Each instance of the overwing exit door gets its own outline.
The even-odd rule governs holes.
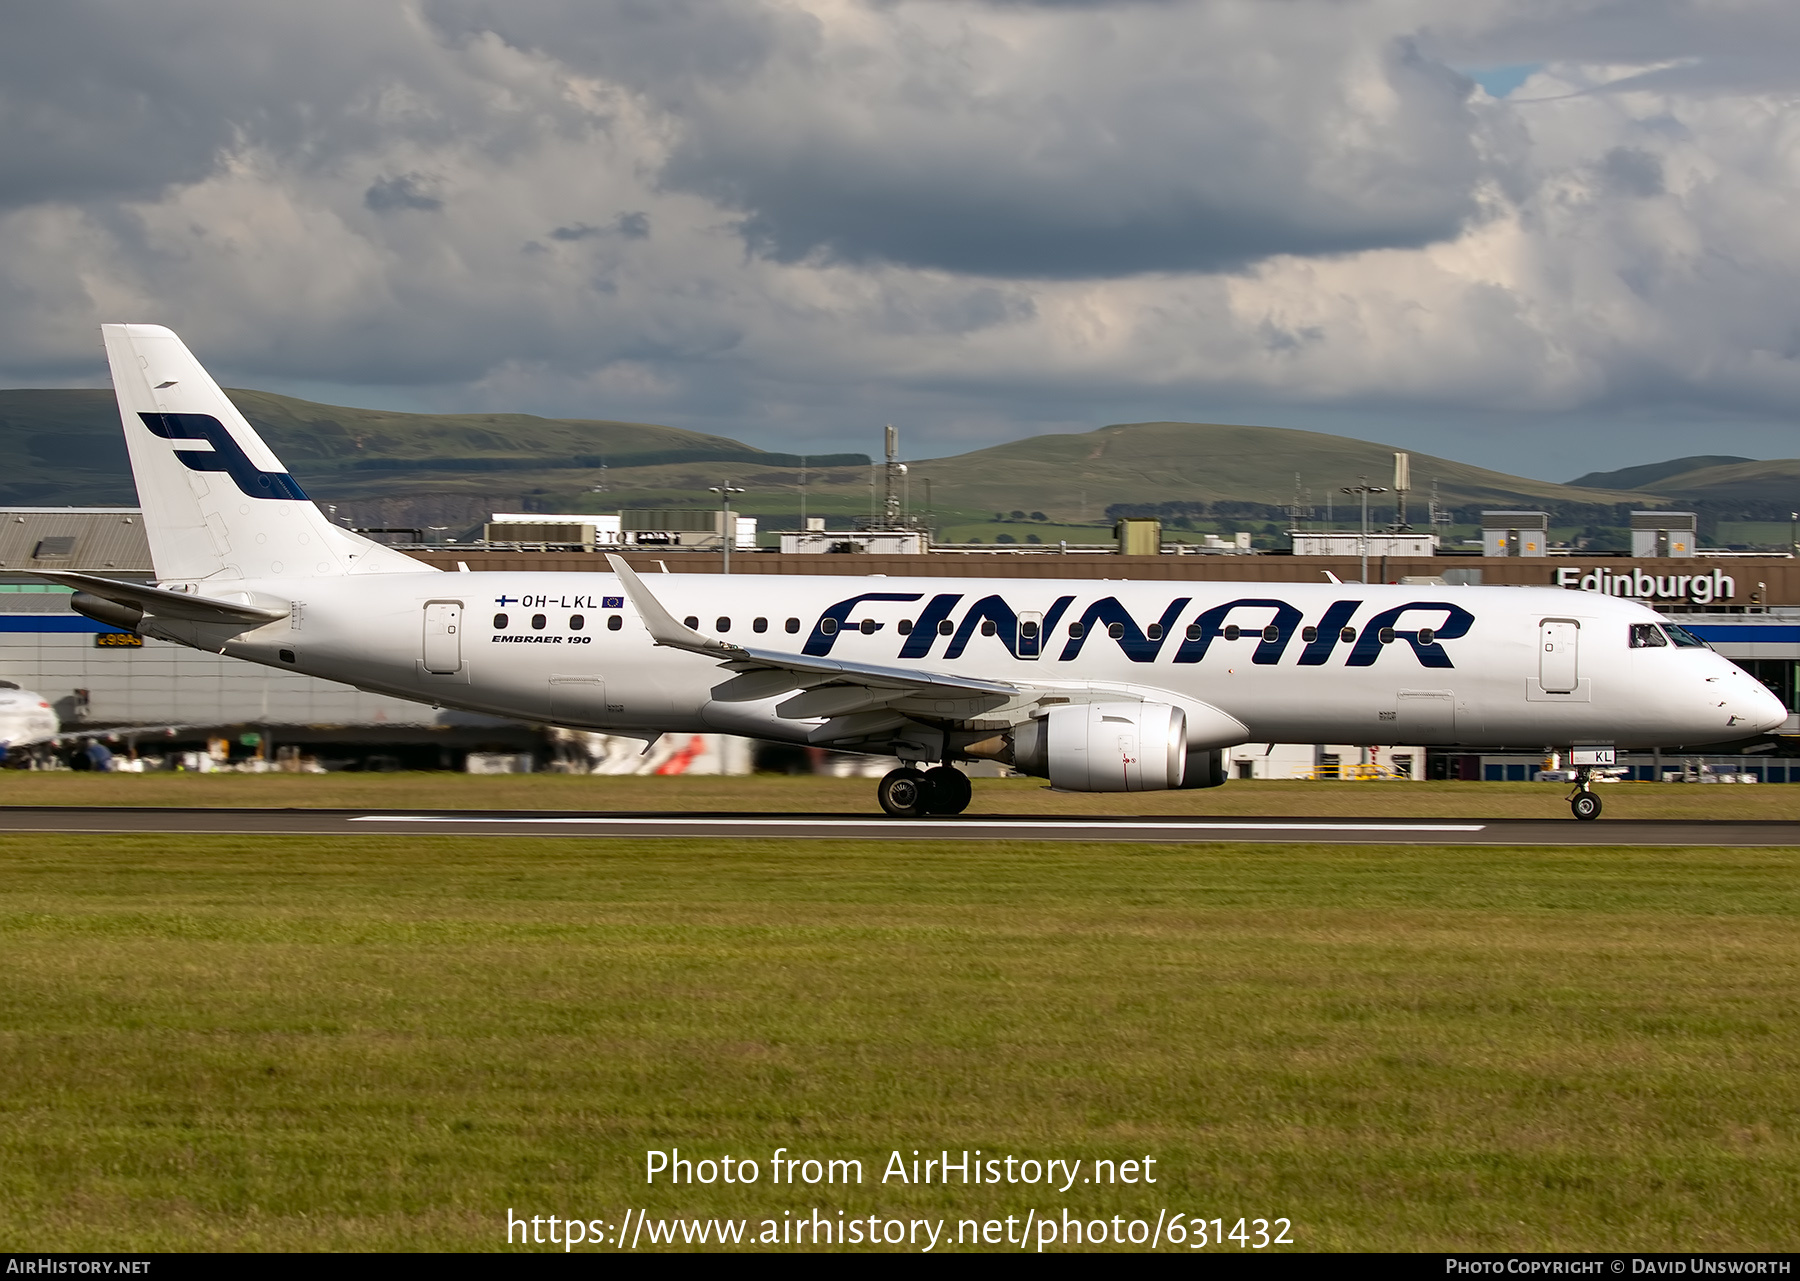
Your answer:
[[[1540,627],[1540,687],[1546,693],[1570,693],[1578,688],[1578,654],[1579,624],[1572,620],[1542,620]]]
[[[461,643],[461,621],[462,603],[440,601],[426,604],[424,616],[423,647],[422,661],[426,671],[437,674],[454,674],[462,668]]]
[[[1043,617],[1041,612],[1024,612],[1019,615],[1017,641],[1017,657],[1024,659],[1035,659],[1040,656],[1042,644],[1042,621]]]

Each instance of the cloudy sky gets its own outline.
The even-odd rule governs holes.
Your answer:
[[[0,15],[0,386],[100,385],[98,323],[116,320],[171,324],[225,382],[368,406],[643,419],[726,433],[775,449],[875,449],[882,422],[901,425],[911,457],[1139,418],[1233,421],[1345,431],[1547,478],[1689,453],[1800,455],[1800,6],[1781,0],[1036,0],[158,0],[14,0]]]

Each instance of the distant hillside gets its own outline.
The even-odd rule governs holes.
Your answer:
[[[1030,505],[1057,519],[1096,518],[1111,503],[1177,500],[1251,502],[1281,506],[1293,502],[1296,473],[1321,515],[1329,497],[1338,513],[1347,512],[1354,500],[1338,491],[1366,476],[1370,485],[1391,485],[1394,447],[1330,434],[1256,426],[1160,422],[1116,425],[1081,434],[1040,436],[957,456],[912,464],[913,479],[931,478],[937,498],[969,509],[995,511]],[[1564,503],[1618,504],[1617,492],[1533,480],[1412,452],[1413,512],[1421,517],[1434,480],[1446,506]],[[1392,498],[1383,494],[1371,500],[1372,512],[1391,511]]]
[[[1734,508],[1747,511],[1758,510],[1769,518],[1785,518],[1789,510],[1800,509],[1800,459],[1774,459],[1704,467],[1670,476],[1656,484],[1659,492],[1677,501],[1718,508]]]
[[[1755,462],[1755,460],[1735,456],[1715,455],[1705,455],[1680,458],[1658,463],[1640,465],[1607,472],[1593,472],[1568,482],[1571,486],[1606,489],[1627,490],[1642,489],[1681,474],[1712,467]]]
[[[1642,500],[1690,506],[1713,519],[1785,520],[1791,511],[1800,509],[1800,459],[1752,460],[1733,456],[1703,455],[1584,476],[1570,483],[1618,490],[1642,496]],[[1654,485],[1655,495],[1644,492]]]
[[[398,413],[322,405],[257,391],[230,393],[315,500],[340,506],[338,516],[362,524],[467,528],[494,509],[609,511],[624,507],[711,505],[707,487],[727,483],[746,488],[741,510],[766,517],[768,527],[795,526],[800,509],[841,522],[870,511],[871,474],[866,455],[810,456],[803,495],[798,457],[760,450],[729,438],[647,423],[542,418],[523,414],[438,415]],[[1324,433],[1245,425],[1160,422],[1115,425],[1080,434],[1045,435],[951,457],[910,462],[911,508],[932,511],[940,523],[966,523],[1021,509],[1067,525],[1099,525],[1114,504],[1243,503],[1281,507],[1294,501],[1296,473],[1318,515],[1330,504],[1341,521],[1356,507],[1344,486],[1391,483],[1393,447]],[[1582,478],[1607,484],[1564,485],[1518,477],[1414,451],[1412,515],[1421,520],[1434,482],[1447,507],[1579,506],[1615,511],[1622,504],[1690,503],[1708,510],[1759,511],[1800,497],[1800,461],[1756,462],[1693,458]],[[0,390],[0,504],[128,504],[135,500],[112,394],[108,390]],[[1371,503],[1372,513],[1386,520],[1393,500],[1384,494]],[[1613,487],[1628,480],[1657,484],[1657,492]]]
[[[572,482],[568,473],[719,460],[765,467],[797,465],[798,458],[760,450],[731,439],[659,425],[619,421],[548,419],[522,414],[440,415],[398,413],[322,405],[265,392],[232,389],[232,399],[311,494],[330,501],[388,497],[397,493],[523,491],[539,488],[587,489],[586,477]],[[0,502],[18,504],[109,504],[135,501],[113,393],[103,390],[0,390],[0,453],[9,463],[0,476]],[[863,455],[836,455],[814,465],[867,463]]]

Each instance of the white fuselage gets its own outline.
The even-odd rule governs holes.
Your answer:
[[[47,741],[57,736],[60,728],[59,721],[49,702],[34,691],[11,688],[0,690],[0,749],[11,749]]]
[[[1629,747],[1696,746],[1745,738],[1781,723],[1786,710],[1759,682],[1708,648],[1630,648],[1630,625],[1657,621],[1647,607],[1613,597],[1558,589],[1330,584],[666,574],[644,579],[669,612],[704,633],[755,649],[1031,685],[1220,709],[1247,730],[1241,741],[1434,744],[1532,748],[1590,742]],[[818,742],[823,717],[779,713],[786,691],[755,699],[716,696],[733,674],[715,657],[656,646],[613,573],[421,573],[234,582],[249,596],[295,602],[292,616],[251,630],[154,619],[152,633],[254,661],[431,703],[575,727],[628,732],[713,730],[777,740]],[[1024,711],[947,702],[911,714],[951,726]]]

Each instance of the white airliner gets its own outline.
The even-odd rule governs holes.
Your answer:
[[[1152,791],[1223,783],[1222,749],[1248,742],[1320,742],[1571,750],[1582,774],[1571,804],[1582,819],[1599,814],[1585,766],[1611,763],[1611,748],[1698,746],[1746,738],[1781,725],[1787,711],[1761,683],[1646,607],[1615,597],[1549,588],[881,577],[638,575],[614,556],[611,573],[441,572],[329,522],[172,331],[150,324],[102,327],[158,582],[154,587],[71,573],[43,576],[78,589],[74,607],[98,620],[185,645],[435,704],[655,740],[663,732],[715,731],[901,758],[879,787],[880,804],[894,816],[961,813],[970,795],[957,761],[997,760],[1072,791]]]
[[[39,693],[23,689],[13,682],[0,680],[0,761],[12,750],[48,741],[56,737],[60,729],[59,721],[50,703]]]

